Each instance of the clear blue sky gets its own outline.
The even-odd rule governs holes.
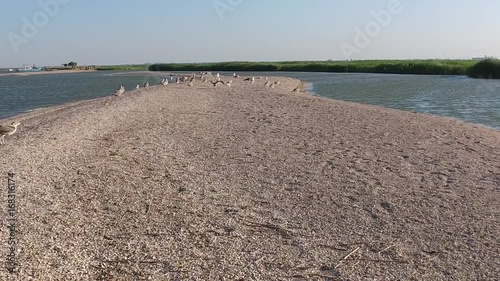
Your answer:
[[[0,12],[0,66],[18,66],[22,64],[57,65],[73,60],[83,64],[114,64],[164,62],[228,61],[237,60],[265,61],[286,60],[346,60],[346,54],[341,48],[343,43],[356,48],[357,52],[351,54],[348,58],[359,59],[438,58],[472,58],[486,55],[500,57],[500,0],[471,1],[467,0],[399,0],[402,10],[399,14],[392,14],[390,22],[369,38],[370,42],[360,47],[355,45],[356,28],[363,30],[374,18],[371,13],[386,10],[390,0],[194,0],[145,0],[141,1],[107,0],[25,0],[21,1],[2,1]],[[69,2],[59,5],[59,11],[29,39],[23,36],[23,17],[33,23],[33,16],[38,15],[42,24],[44,11],[39,2]],[[223,3],[232,9],[218,13],[213,3]],[[12,34],[16,36],[18,53],[13,50]],[[26,40],[19,44],[21,36]]]

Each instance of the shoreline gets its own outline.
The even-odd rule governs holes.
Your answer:
[[[359,103],[348,101],[346,101],[330,98],[315,94],[316,93],[307,91],[309,82],[302,81],[295,78],[290,78],[300,81],[300,92],[309,96],[323,99],[356,104],[370,106],[382,109],[395,110],[415,114],[440,118],[447,120],[452,120],[460,123],[467,124],[474,127],[478,127],[496,131],[500,131],[499,128],[489,126],[484,124],[472,122],[449,116],[444,116],[421,112],[405,110],[377,105],[373,105],[365,103]],[[25,114],[46,109],[63,107],[67,105],[77,104],[81,102],[85,102],[105,98],[108,96],[93,98],[64,103],[62,104],[32,109],[30,110],[2,118],[0,118],[0,124],[5,123],[5,120],[10,120]],[[186,73],[166,71],[133,71],[117,72],[113,73],[113,76],[127,76],[131,75],[134,76],[140,74],[151,74],[148,76],[156,77],[158,73],[164,74],[185,75]],[[84,70],[80,71],[74,71],[73,73],[91,72],[100,71],[98,70]],[[50,71],[53,73],[46,73],[49,74],[54,74],[67,73],[67,71]],[[284,76],[270,76],[268,77],[281,78],[289,78]],[[241,79],[251,77],[249,76],[242,76]],[[127,92],[133,91],[136,89],[132,89]],[[379,72],[374,74],[380,74]],[[230,80],[232,77],[228,77]]]
[[[291,91],[304,82],[290,78],[275,78],[282,83],[274,89],[224,76],[225,81],[233,79],[233,86],[215,86],[197,81],[191,88],[184,84],[127,91],[120,97],[110,96],[49,107],[0,120],[22,121],[19,131],[5,139],[6,145],[0,145],[5,160],[0,164],[0,173],[15,172],[17,179],[18,219],[23,222],[23,233],[18,233],[21,269],[17,277],[27,279],[35,272],[38,279],[115,277],[130,278],[138,275],[155,279],[247,279],[274,280],[289,276],[328,276],[341,280],[382,279],[405,279],[411,275],[418,279],[488,280],[497,276],[496,258],[500,249],[490,247],[498,240],[500,197],[500,132],[449,118],[334,100]],[[8,240],[8,230],[0,230],[0,241]],[[0,279],[6,279],[8,272],[0,272]],[[391,262],[357,263],[366,260]],[[6,216],[6,208],[0,208],[0,215]],[[167,263],[169,271],[161,270]]]
[[[0,77],[5,76],[28,76],[41,75],[58,74],[62,74],[81,73],[90,72],[94,72],[97,70],[56,70],[54,71],[49,71],[29,72],[16,72],[0,73]]]

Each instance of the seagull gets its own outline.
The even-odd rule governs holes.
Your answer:
[[[15,121],[17,122],[13,122],[9,125],[0,125],[0,144],[5,144],[5,143],[4,139],[6,135],[10,135],[9,136],[13,134],[17,131],[17,127],[22,123]]]
[[[204,83],[208,82],[208,78],[204,77],[202,81]]]
[[[190,81],[188,85],[190,87],[192,87],[194,83],[192,82],[194,81]]]
[[[293,92],[300,92],[300,87],[295,87],[297,88],[293,89]]]
[[[214,85],[212,86],[215,87],[220,83],[224,84],[224,82],[219,80],[215,82],[210,82]]]
[[[268,80],[264,85],[264,86],[268,86],[270,83]]]
[[[149,86],[149,82],[148,81],[144,84],[144,88],[150,87]]]
[[[228,82],[226,82],[226,85],[229,87],[231,87],[233,81],[231,80]]]
[[[220,74],[218,72],[216,75],[217,78],[220,78]]]
[[[116,89],[113,95],[116,96],[120,96],[125,92],[125,88],[122,86],[120,86],[120,87]]]
[[[136,89],[139,89],[140,87],[138,83],[136,86]]]

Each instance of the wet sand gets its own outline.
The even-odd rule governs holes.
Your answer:
[[[109,97],[38,110],[0,122],[19,121],[23,123],[16,134],[6,137],[6,145],[0,147],[0,173],[14,172],[16,181],[17,230],[19,269],[17,280],[225,280],[374,280],[494,280],[500,276],[500,132],[450,119],[320,98],[291,92],[301,81],[279,77],[282,84],[273,89],[263,86],[264,79],[252,84],[235,78],[232,88],[198,82],[191,88],[186,85],[157,86],[128,92],[119,97]],[[2,254],[6,257],[9,229],[2,227],[0,235]],[[0,212],[3,221],[8,217],[6,201]],[[6,280],[9,274],[3,269],[0,280]]]

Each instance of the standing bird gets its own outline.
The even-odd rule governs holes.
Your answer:
[[[120,86],[120,87],[116,89],[113,95],[116,96],[120,96],[125,92],[125,88],[122,86]]]
[[[191,87],[192,87],[194,83],[193,84],[193,80],[189,82],[188,86]]]
[[[268,80],[264,85],[264,86],[268,86],[270,83]]]
[[[231,87],[233,81],[231,80],[228,82],[226,82],[226,85],[229,87]]]
[[[149,82],[148,81],[144,84],[144,88],[150,87],[149,86]]]
[[[139,89],[140,87],[138,83],[136,86],[136,89]]]
[[[17,127],[22,123],[15,121],[17,122],[13,122],[9,125],[0,125],[0,144],[5,144],[5,143],[4,139],[6,135],[10,135],[9,136],[13,134],[17,131]]]

